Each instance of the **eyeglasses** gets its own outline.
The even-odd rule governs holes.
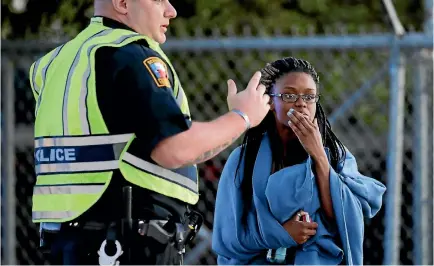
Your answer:
[[[301,97],[304,102],[309,103],[315,103],[319,101],[320,95],[318,94],[308,94],[304,95],[294,94],[289,94],[285,93],[275,94],[270,93],[269,95],[273,97],[280,97],[284,102],[293,103],[295,102]]]

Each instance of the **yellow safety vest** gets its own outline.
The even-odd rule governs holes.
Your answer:
[[[32,64],[30,71],[30,83],[36,100],[35,143],[35,168],[37,179],[33,194],[33,202],[32,217],[34,222],[65,222],[75,219],[97,202],[109,184],[114,170],[119,169],[126,180],[136,185],[191,204],[198,203],[198,179],[196,165],[174,170],[169,170],[144,160],[128,152],[128,148],[136,138],[134,132],[118,135],[110,134],[99,109],[96,94],[94,60],[97,49],[103,47],[121,47],[141,39],[146,40],[150,48],[159,53],[169,65],[174,77],[173,93],[183,113],[190,117],[188,103],[178,77],[170,61],[154,40],[129,30],[109,28],[103,25],[100,18],[92,18],[90,25],[72,40],[50,52]]]

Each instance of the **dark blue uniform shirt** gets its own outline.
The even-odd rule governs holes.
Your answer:
[[[181,111],[173,95],[173,74],[169,70],[168,76],[172,87],[159,87],[149,71],[144,64],[144,60],[150,57],[158,57],[165,62],[158,53],[148,47],[146,41],[138,41],[119,48],[109,47],[104,47],[97,50],[95,62],[97,98],[102,115],[111,134],[135,133],[139,141],[134,141],[129,151],[133,154],[151,162],[150,154],[157,144],[164,139],[187,130],[190,126],[190,122]],[[185,210],[186,204],[176,200],[131,184],[133,188],[133,215],[137,218],[167,218],[171,208],[176,209],[181,213]],[[122,187],[129,184],[122,176],[118,169],[114,173],[110,185],[98,202],[78,220],[108,221],[122,218]],[[103,17],[103,24],[108,27],[130,29],[122,23]]]

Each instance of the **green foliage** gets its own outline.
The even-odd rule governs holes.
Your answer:
[[[322,33],[329,25],[341,24],[346,26],[350,32],[356,32],[362,27],[368,28],[374,25],[382,25],[387,28],[386,15],[380,1],[376,0],[249,0],[220,0],[216,1],[206,0],[178,0],[172,1],[178,11],[178,18],[173,21],[174,28],[173,32],[178,36],[191,35],[195,28],[200,27],[206,35],[211,35],[213,30],[217,28],[221,29],[232,28],[235,34],[241,34],[247,25],[255,29],[252,34],[258,34],[257,30],[261,29],[261,35],[271,35],[275,29],[285,34],[290,34],[296,29],[301,34],[307,34],[313,25],[316,33]],[[50,33],[57,37],[59,32],[51,29],[54,23],[60,23],[63,34],[67,37],[72,37],[86,25],[93,11],[93,0],[73,0],[53,1],[29,0],[26,11],[22,13],[14,13],[12,6],[12,0],[3,0],[2,5],[2,38],[13,39],[22,39],[37,38],[39,33],[44,33],[44,39]],[[398,0],[394,2],[400,18],[406,26],[412,25],[417,29],[422,29],[423,17],[422,0]]]

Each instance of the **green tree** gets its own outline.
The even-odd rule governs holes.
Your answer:
[[[203,35],[212,35],[213,31],[217,28],[224,32],[227,28],[235,34],[241,34],[247,26],[251,26],[253,30],[252,34],[267,35],[273,34],[273,30],[277,28],[284,34],[293,34],[295,29],[301,34],[305,34],[312,30],[317,33],[323,33],[330,26],[338,23],[346,26],[349,32],[358,32],[361,27],[369,28],[376,24],[386,28],[386,16],[380,1],[376,0],[235,0],[219,0],[215,1],[205,0],[177,0],[173,2],[178,11],[178,17],[173,23],[172,31],[175,36],[191,36],[199,26],[202,30]],[[92,0],[72,0],[54,1],[28,0],[26,11],[19,13],[14,12],[12,5],[13,0],[2,0],[2,39],[36,39],[41,37],[58,36],[72,37],[87,25],[89,17],[93,14]],[[423,0],[396,0],[395,3],[398,14],[404,25],[420,30],[423,22]]]

